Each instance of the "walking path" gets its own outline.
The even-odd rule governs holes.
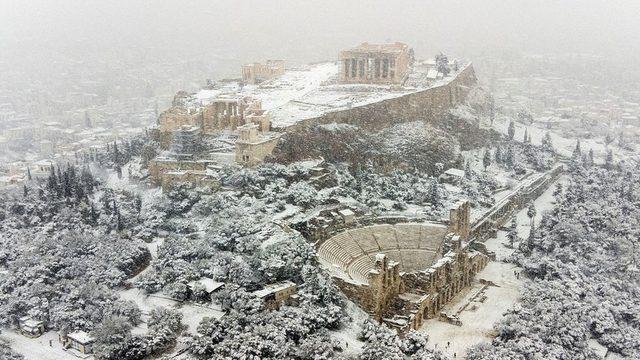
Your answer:
[[[24,356],[25,360],[68,360],[93,359],[93,356],[82,354],[74,350],[67,350],[63,349],[62,345],[58,340],[58,334],[54,331],[50,331],[37,338],[32,338],[26,337],[16,331],[4,328],[0,334],[0,338],[8,340],[10,346],[15,352]]]
[[[521,269],[512,264],[503,262],[515,251],[503,245],[508,243],[505,231],[498,231],[497,236],[486,240],[485,244],[488,250],[496,253],[496,261],[492,261],[481,271],[476,275],[473,286],[460,293],[444,307],[443,312],[456,313],[466,306],[459,314],[462,326],[454,325],[434,319],[427,320],[420,331],[429,334],[428,346],[444,351],[449,357],[463,358],[466,351],[469,347],[484,342],[488,342],[497,335],[493,327],[502,318],[504,313],[510,309],[519,301],[522,282],[518,275]],[[534,201],[537,210],[536,225],[540,220],[544,211],[552,208],[554,202],[553,193],[555,186],[555,182],[561,182],[565,179],[561,177],[546,189],[544,193]],[[516,214],[517,227],[519,236],[524,239],[529,235],[530,223],[526,207]],[[483,287],[479,279],[490,281],[498,286],[489,286],[484,289],[482,295],[473,298]]]

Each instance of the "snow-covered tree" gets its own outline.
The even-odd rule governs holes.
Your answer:
[[[605,168],[608,169],[612,169],[613,167],[613,153],[611,149],[610,149],[608,150],[607,151],[605,161]]]
[[[515,135],[515,123],[512,119],[509,123],[508,130],[508,138],[509,140],[513,140]]]
[[[437,206],[441,204],[440,186],[437,180],[435,179],[430,182],[431,183],[429,187],[429,200],[433,205]]]
[[[472,178],[473,172],[471,168],[470,162],[468,159],[465,163],[464,171],[465,173],[465,179],[469,180]]]
[[[496,164],[501,164],[503,161],[503,155],[502,148],[499,144],[496,148],[495,155],[495,160]]]
[[[24,360],[23,356],[14,352],[10,347],[8,343],[4,339],[0,339],[0,359],[7,360]]]
[[[483,166],[485,170],[491,165],[491,155],[489,149],[485,149],[483,157]]]
[[[514,217],[511,222],[507,233],[507,238],[509,242],[509,247],[513,248],[515,243],[519,240],[517,228],[517,222],[515,217]]]
[[[572,153],[572,159],[580,159],[581,155],[582,155],[581,148],[580,139],[577,139],[575,147]]]
[[[96,359],[115,360],[122,358],[121,354],[126,350],[126,345],[131,337],[131,325],[124,317],[110,317],[105,319],[96,327],[90,332],[95,341],[93,345],[93,349]]]
[[[590,148],[588,154],[588,166],[593,166],[595,162],[594,157],[594,153],[592,148]]]
[[[553,145],[553,143],[549,132],[546,132],[543,138],[541,143],[543,151],[544,150],[553,153],[555,152]]]
[[[564,192],[558,184],[554,195],[556,199],[554,210],[544,214],[537,228],[532,228],[525,246],[521,244],[511,259],[523,268],[525,290],[519,306],[511,310],[496,327],[498,336],[489,344],[474,347],[468,351],[467,358],[474,359],[516,358],[597,358],[589,343],[596,341],[610,352],[622,358],[637,358],[640,353],[640,325],[632,314],[640,312],[640,306],[635,300],[638,287],[636,250],[638,232],[636,228],[640,214],[638,203],[628,201],[629,188],[628,184],[638,180],[640,173],[621,168],[604,169],[596,166],[570,169],[570,179]],[[638,189],[634,189],[632,197],[637,196]]]
[[[532,202],[531,202],[528,207],[527,210],[527,216],[529,217],[531,224],[532,228],[534,225],[535,217],[537,213],[537,211],[534,203]]]
[[[510,169],[514,167],[516,163],[515,162],[515,155],[514,150],[512,146],[510,146],[507,148],[507,152],[505,158],[505,165]]]
[[[441,73],[446,77],[449,74],[450,70],[449,62],[448,57],[443,53],[441,53],[435,56],[436,70]]]

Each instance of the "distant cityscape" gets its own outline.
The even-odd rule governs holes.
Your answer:
[[[526,112],[533,116],[538,124],[562,134],[586,138],[611,136],[617,138],[622,135],[630,143],[637,143],[640,138],[640,91],[633,83],[617,82],[606,82],[607,67],[601,64],[604,60],[602,56],[577,54],[553,57],[526,56],[508,61],[502,61],[495,58],[479,60],[480,66],[476,66],[486,87],[493,93],[495,105],[511,115]]]
[[[60,56],[51,65],[52,72],[47,74],[29,71],[28,63],[20,66],[6,62],[0,62],[0,70],[5,78],[0,84],[0,185],[18,183],[26,178],[28,170],[37,177],[41,169],[49,169],[51,164],[73,161],[77,152],[101,146],[120,139],[142,134],[146,129],[156,126],[160,114],[170,106],[176,91],[207,89],[206,84],[211,83],[213,62],[208,64],[202,61],[162,60],[147,62],[141,60],[123,59],[109,60],[96,56],[92,59],[71,59]],[[589,55],[570,54],[565,56],[547,57],[524,55],[515,58],[503,57],[480,57],[474,62],[483,84],[493,95],[495,110],[513,117],[525,125],[533,124],[567,137],[577,136],[602,143],[615,140],[630,150],[640,139],[640,90],[623,81],[616,82],[614,87],[601,76],[588,77],[584,73],[598,68],[603,58]],[[249,64],[253,67],[245,66],[237,76],[251,74],[257,64]]]
[[[76,152],[142,133],[144,129],[155,124],[159,112],[168,107],[175,92],[182,89],[196,89],[204,83],[209,75],[214,62],[207,64],[196,61],[159,59],[132,59],[114,54],[109,57],[95,56],[87,59],[74,59],[58,52],[45,55],[51,57],[47,73],[42,69],[30,64],[28,60],[19,64],[0,60],[0,69],[3,79],[0,83],[0,184],[12,183],[25,176],[28,168],[37,173],[38,165],[55,162],[65,162],[74,158]],[[39,55],[47,53],[47,49],[41,49]]]

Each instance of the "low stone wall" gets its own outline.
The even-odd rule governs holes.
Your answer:
[[[206,171],[198,170],[183,170],[185,171],[169,172],[164,173],[161,177],[161,187],[163,191],[169,191],[174,188],[175,185],[184,183],[196,187],[204,187],[216,190],[220,188],[220,181],[216,177],[207,175]]]
[[[557,179],[561,176],[564,171],[564,167],[559,164],[535,181],[527,186],[510,195],[499,203],[497,207],[491,208],[489,216],[484,216],[472,225],[471,237],[477,240],[482,240],[494,235],[497,229],[504,225],[516,212],[521,210],[526,207],[529,203],[537,198]]]

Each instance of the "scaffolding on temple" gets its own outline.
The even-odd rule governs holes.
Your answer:
[[[191,158],[199,151],[201,143],[201,133],[200,128],[193,126],[184,126],[173,132],[173,141],[171,147],[171,153],[181,159],[187,159]]]

